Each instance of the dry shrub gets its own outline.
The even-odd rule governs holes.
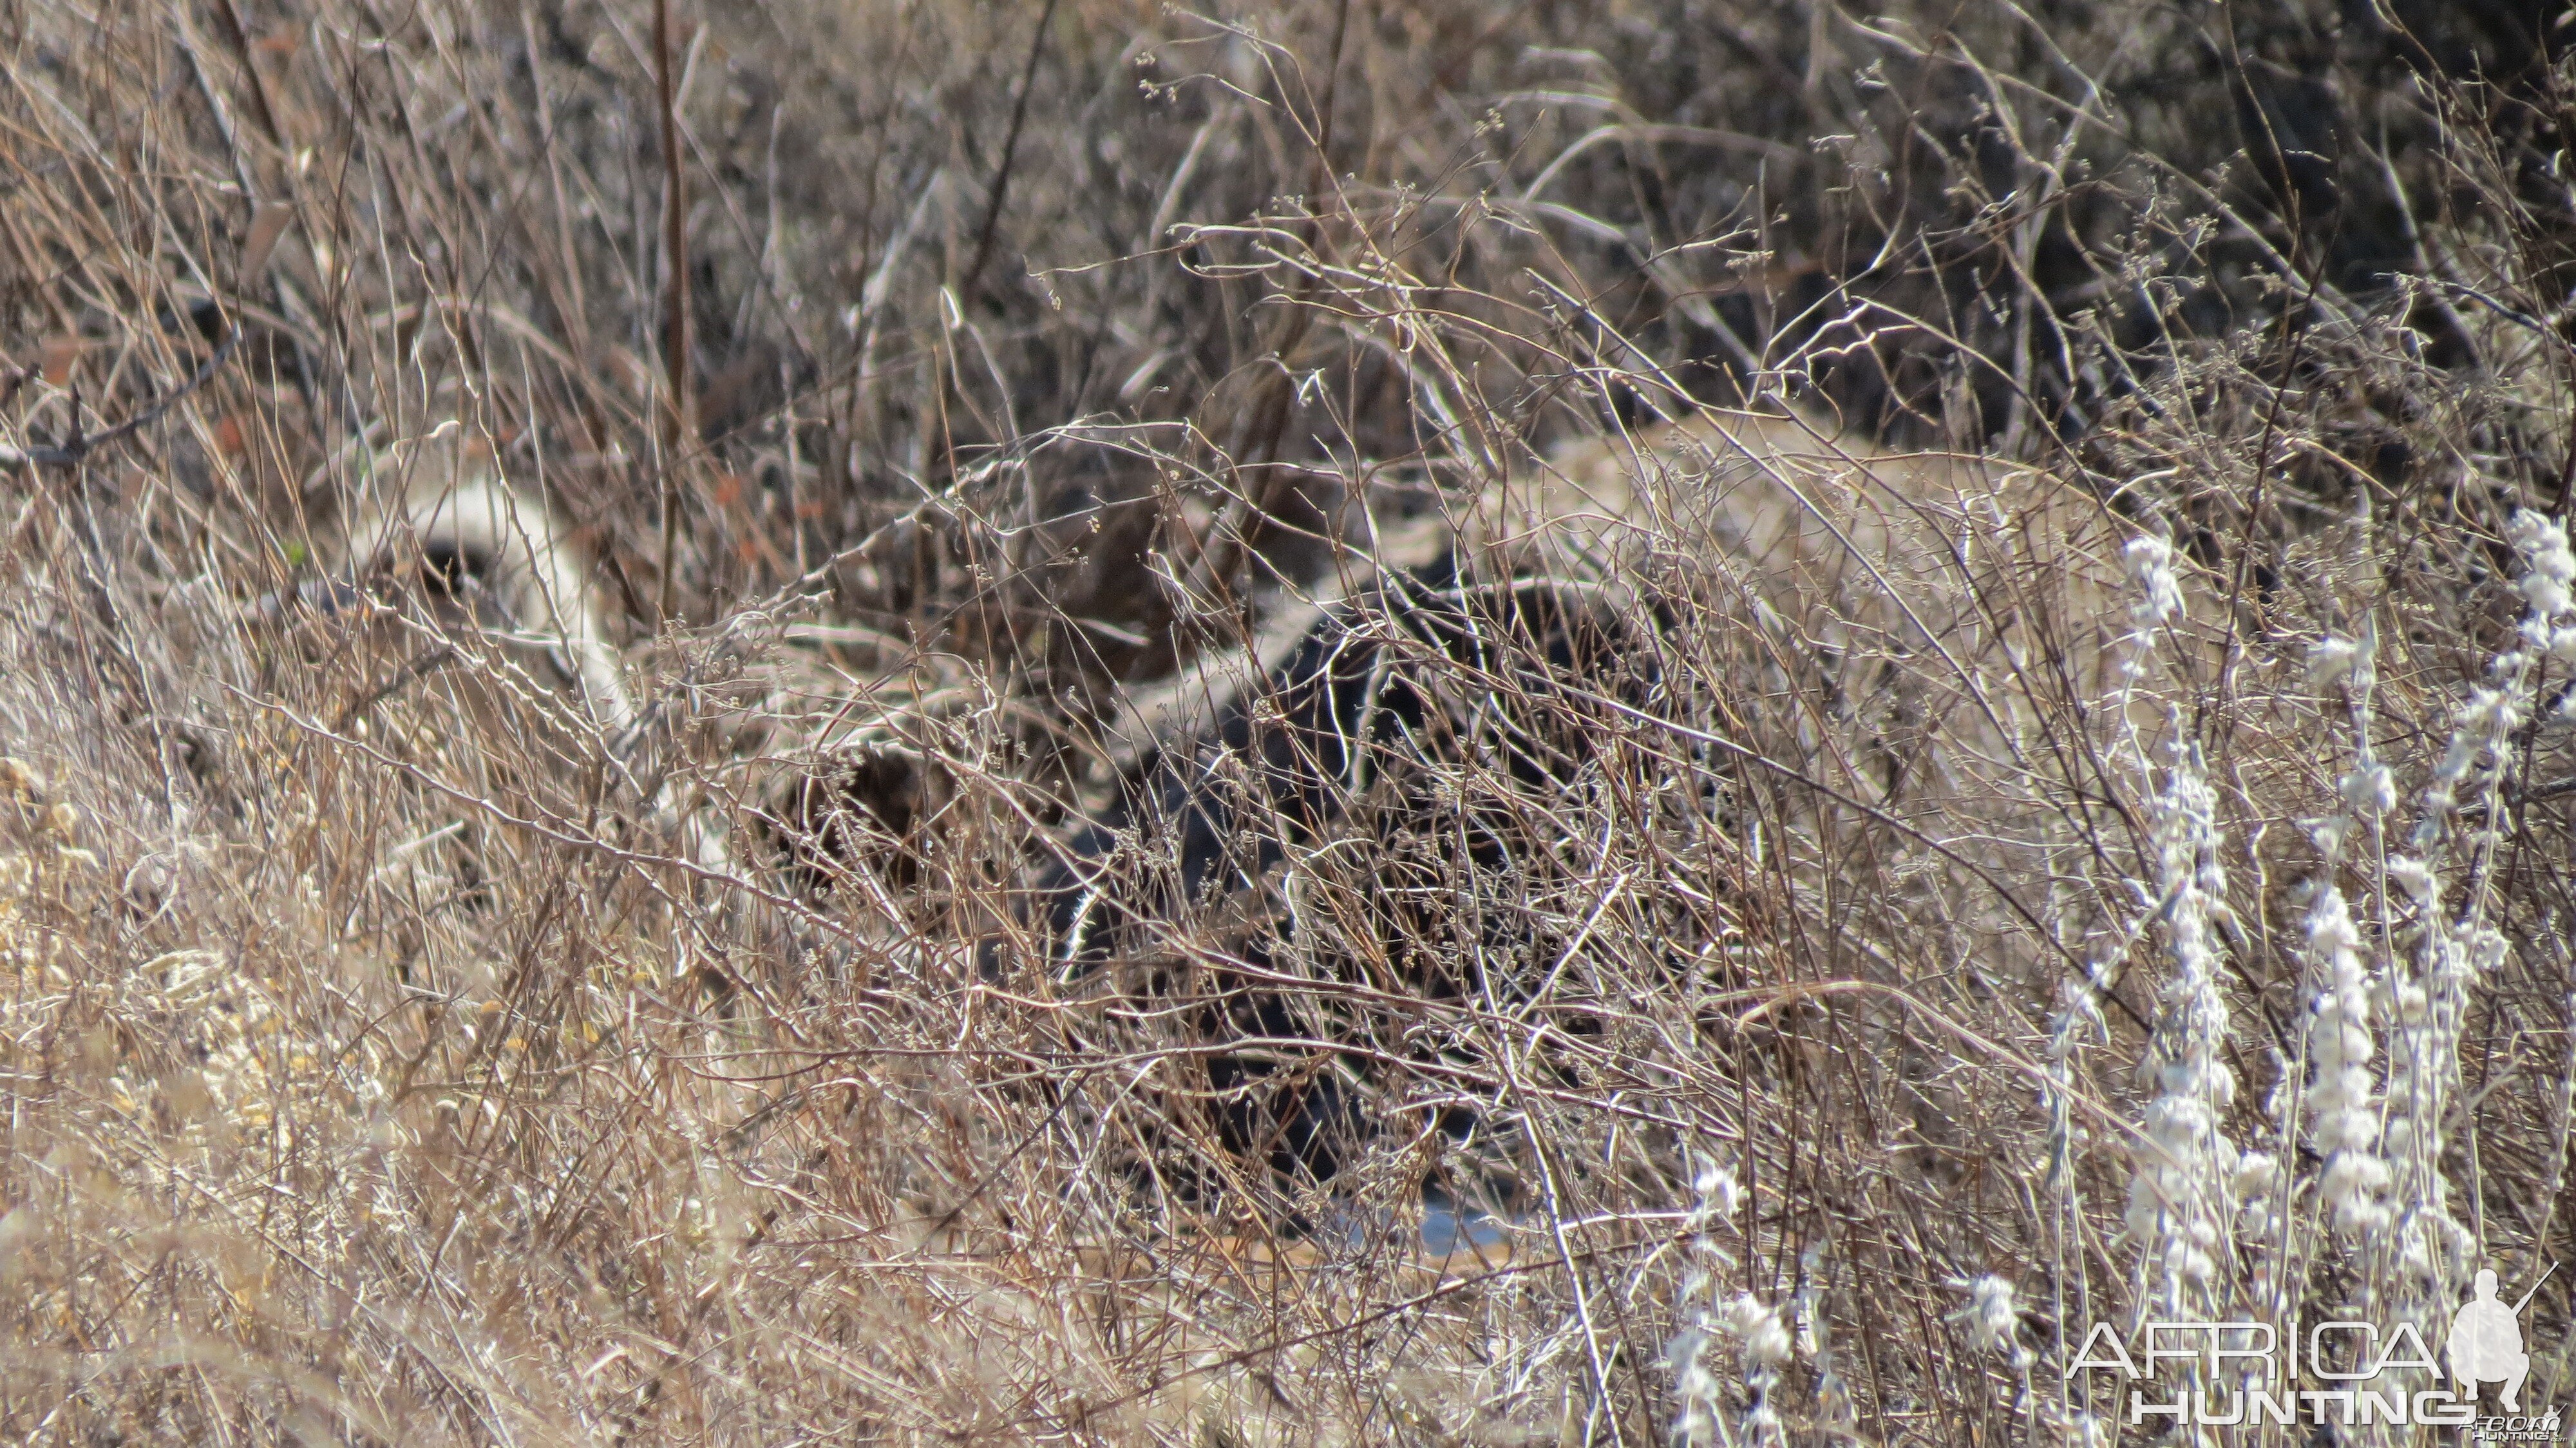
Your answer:
[[[2570,461],[2565,84],[2545,7],[2229,7],[1272,5],[1203,15],[1092,1],[712,7],[677,36],[683,254],[669,255],[650,8],[29,0],[0,14],[0,504],[0,1095],[0,1427],[25,1440],[1430,1442],[2103,1441],[2124,1405],[2064,1371],[2093,1321],[2439,1313],[2481,1262],[2521,1284],[2570,1254],[2567,655],[2563,532]],[[1237,889],[1165,888],[1103,961],[1071,960],[1028,886],[1061,858],[1169,883],[1176,835],[1139,807],[1181,759],[1243,784],[1241,753],[1119,745],[1123,702],[1308,615],[1431,701],[1298,812],[1237,795]],[[642,707],[605,729],[531,650],[473,633],[414,591],[354,613],[281,607],[460,436],[572,530]],[[1426,590],[1352,573],[1364,516],[1454,517],[1610,465],[1634,526],[1462,561],[1470,588],[1548,576],[1622,601],[1624,669],[1550,670],[1545,635],[1466,649],[1424,631]],[[1746,402],[1832,420],[1793,482],[1908,487],[1873,445],[1944,450],[1957,489],[1862,551],[1904,567],[1896,590],[1770,572],[1726,523],[1747,459],[1658,425]],[[2570,1382],[2564,1277],[2526,1318],[2540,1403]],[[695,337],[673,400],[659,343],[680,276]],[[2086,558],[2017,502],[2036,496],[2086,521]]]

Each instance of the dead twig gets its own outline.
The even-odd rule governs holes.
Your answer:
[[[184,385],[155,400],[125,421],[94,435],[80,433],[76,409],[70,436],[59,444],[18,447],[0,446],[0,470],[19,471],[34,468],[74,468],[98,450],[134,434],[167,414],[171,409],[205,386],[232,356],[241,337],[238,325],[229,329],[221,342]]]

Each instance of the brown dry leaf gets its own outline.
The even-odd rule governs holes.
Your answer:
[[[50,339],[40,347],[37,360],[38,371],[45,382],[54,387],[64,387],[69,381],[71,370],[87,347],[87,341],[78,337],[67,336]]]
[[[246,290],[253,287],[267,267],[276,246],[295,214],[292,205],[279,201],[265,201],[257,204],[251,224],[244,241],[238,276],[239,283]]]

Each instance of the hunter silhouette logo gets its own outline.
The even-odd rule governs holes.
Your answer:
[[[2555,1269],[2555,1264],[2510,1308],[2497,1299],[2497,1273],[2482,1269],[2475,1278],[2475,1296],[2459,1308],[2453,1319],[2446,1349],[2453,1377],[2466,1397],[2474,1397],[2482,1383],[2503,1383],[2502,1405],[2508,1413],[2519,1412],[2519,1395],[2531,1365],[2522,1338],[2518,1315]]]

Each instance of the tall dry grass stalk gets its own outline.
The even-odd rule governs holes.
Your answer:
[[[52,1442],[2106,1443],[2130,1431],[2112,1384],[2067,1370],[2091,1326],[2193,1314],[2438,1316],[2482,1264],[2518,1290],[2569,1255],[2571,646],[2568,95],[2545,7],[1638,6],[811,3],[565,8],[482,0],[23,0],[0,15],[0,1438]],[[1296,796],[1179,725],[1279,720],[1259,678],[1303,637],[1366,664],[1383,722]],[[381,522],[472,475],[550,519],[545,617],[494,614]],[[1612,619],[1588,648],[1436,612],[1442,539],[1470,602],[1538,577]],[[1157,906],[1097,962],[1069,950],[1028,888],[1065,859]],[[1244,824],[1197,878],[1144,800],[1179,760]],[[2527,1309],[2534,1403],[2570,1390],[2566,1272]]]

